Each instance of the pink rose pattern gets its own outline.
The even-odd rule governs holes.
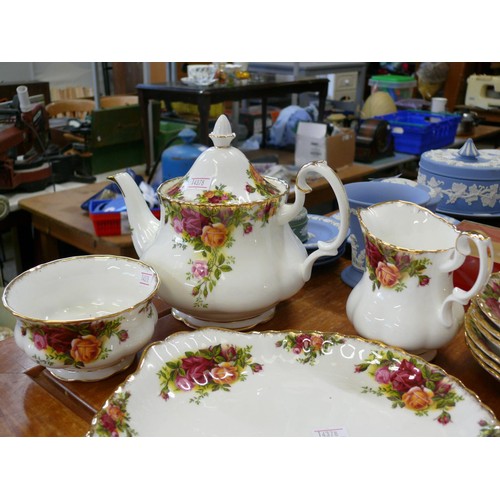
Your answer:
[[[406,280],[415,276],[418,280],[418,286],[427,286],[431,280],[428,275],[424,274],[431,262],[429,258],[414,259],[411,254],[395,250],[391,247],[383,244],[375,239],[366,235],[365,237],[366,259],[366,265],[369,278],[372,282],[372,289],[375,290],[381,287],[393,289],[398,292],[406,288]]]
[[[130,437],[137,436],[137,432],[130,426],[130,416],[127,410],[127,406],[130,396],[130,392],[125,392],[117,391],[110,399],[102,410],[97,415],[94,430],[98,437],[116,437],[123,436]]]
[[[452,424],[452,409],[464,398],[455,391],[453,382],[446,374],[422,363],[418,360],[412,357],[407,358],[392,352],[380,350],[371,352],[369,356],[362,363],[355,365],[355,373],[361,373],[366,372],[378,385],[377,389],[367,386],[363,387],[362,393],[369,393],[385,397],[392,402],[392,408],[402,408],[412,411],[418,416],[429,416],[430,411],[436,414],[435,420],[442,425]]]
[[[275,343],[276,348],[282,348],[296,355],[298,363],[314,365],[318,356],[329,354],[333,346],[345,343],[339,336],[333,335],[314,333],[302,333],[298,334],[290,333],[282,340],[280,340]]]
[[[227,252],[234,242],[234,232],[240,227],[244,236],[252,233],[255,224],[266,225],[277,211],[280,201],[278,190],[259,175],[251,164],[247,173],[253,190],[268,196],[274,196],[267,200],[249,205],[233,204],[237,198],[226,190],[226,186],[220,185],[199,195],[196,200],[196,205],[183,206],[182,201],[175,201],[181,197],[180,184],[175,186],[168,193],[171,199],[165,206],[165,222],[170,221],[175,232],[180,238],[172,247],[185,249],[189,246],[201,256],[197,259],[188,261],[191,271],[186,273],[186,281],[192,284],[192,295],[194,299],[194,307],[206,308],[208,296],[215,288],[223,273],[231,272],[236,259]]]
[[[247,372],[258,373],[263,369],[263,365],[252,361],[251,346],[241,347],[225,344],[219,344],[194,352],[186,352],[185,355],[175,360],[166,362],[158,373],[160,384],[160,396],[165,400],[169,400],[172,393],[179,392],[194,392],[195,394],[189,401],[193,403],[200,404],[201,399],[207,397],[210,393],[221,390],[229,391],[234,383],[246,380]]]

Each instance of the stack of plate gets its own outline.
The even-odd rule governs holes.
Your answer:
[[[487,284],[481,292],[472,300],[465,316],[465,340],[473,356],[483,368],[500,381],[500,277],[500,271],[492,274]]]

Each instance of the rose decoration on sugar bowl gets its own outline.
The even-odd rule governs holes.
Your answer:
[[[104,379],[130,366],[138,352],[151,340],[158,317],[153,301],[159,284],[158,276],[153,269],[138,260],[119,256],[87,255],[61,259],[37,266],[17,276],[5,288],[2,299],[5,306],[17,319],[14,331],[15,343],[33,360],[47,369],[54,377],[68,381],[95,381]]]
[[[324,161],[307,163],[297,174],[294,204],[286,203],[290,187],[284,180],[261,176],[242,152],[230,144],[235,136],[226,115],[221,115],[218,119],[210,137],[215,145],[202,153],[185,176],[167,180],[157,188],[162,211],[159,221],[152,215],[130,174],[120,173],[109,178],[117,183],[124,195],[135,248],[141,260],[153,267],[160,277],[159,295],[171,305],[174,316],[191,327],[212,326],[246,329],[273,317],[276,304],[294,295],[310,277],[313,264],[319,257],[336,255],[347,234],[349,222],[348,202],[344,187],[333,170]],[[307,175],[313,172],[322,176],[330,183],[339,206],[341,219],[338,236],[332,241],[319,243],[316,251],[309,255],[288,224],[303,208],[305,194],[311,190],[306,181]]]

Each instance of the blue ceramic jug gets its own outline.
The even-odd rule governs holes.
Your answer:
[[[175,145],[164,150],[161,157],[162,173],[163,181],[173,178],[184,176],[189,170],[200,154],[208,148],[204,145],[192,143],[196,136],[196,132],[190,128],[185,128],[178,134],[178,138],[183,139],[183,144]]]

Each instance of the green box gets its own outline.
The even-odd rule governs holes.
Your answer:
[[[144,164],[146,159],[139,104],[92,111],[92,128],[89,146],[92,153],[91,161],[92,169],[92,175]],[[153,108],[153,131],[155,139],[155,155],[159,150],[159,126],[160,108],[158,102]]]

